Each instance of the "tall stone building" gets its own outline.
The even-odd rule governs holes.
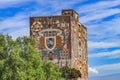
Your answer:
[[[60,67],[64,66],[68,66],[72,68],[75,68],[81,71],[82,75],[82,80],[88,80],[88,62],[87,45],[87,31],[86,27],[79,22],[79,16],[77,12],[71,9],[67,9],[69,10],[62,10],[62,11],[61,15],[52,16],[48,16],[32,17],[30,19],[30,35],[36,39],[36,43],[38,50],[42,52],[42,56],[43,60],[46,59],[53,61],[54,63]]]

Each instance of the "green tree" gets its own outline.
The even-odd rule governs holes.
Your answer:
[[[81,77],[81,75],[80,71],[74,68],[71,68],[66,66],[61,68],[62,73],[62,77],[63,77],[67,79],[75,79]]]
[[[44,61],[43,68],[45,73],[46,79],[47,80],[63,80],[65,79],[61,77],[61,73],[60,69],[56,66],[54,66],[56,65],[49,61]]]
[[[52,63],[48,61],[42,61],[41,58],[41,54],[37,49],[35,46],[35,40],[33,38],[25,37],[19,37],[15,40],[12,40],[12,37],[8,35],[6,35],[0,34],[0,80],[63,80],[62,76],[61,78],[61,73],[59,68],[57,67]]]

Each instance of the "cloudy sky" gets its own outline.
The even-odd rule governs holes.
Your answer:
[[[29,17],[32,16],[45,16],[56,15],[60,15],[62,9],[72,9],[76,10],[79,14],[79,18],[80,22],[86,26],[88,30],[88,48],[89,68],[89,77],[103,76],[108,75],[120,73],[120,0],[0,0],[0,33],[9,34],[13,36],[13,39],[15,39],[19,36],[23,36],[25,35],[29,36]]]

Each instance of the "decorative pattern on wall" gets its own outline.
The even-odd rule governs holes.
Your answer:
[[[70,17],[68,16],[54,16],[50,17],[35,17],[30,19],[31,23],[31,29],[30,27],[31,31],[30,29],[31,33],[31,37],[32,36],[36,39],[37,43],[37,46],[39,50],[43,53],[42,56],[43,59],[46,59],[55,61],[56,64],[61,65],[71,65],[68,63],[70,63],[69,61],[71,56],[70,49],[70,22],[69,24]]]

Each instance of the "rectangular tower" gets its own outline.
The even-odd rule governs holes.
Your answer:
[[[69,10],[62,10],[62,15],[58,16],[50,16],[32,17],[30,19],[30,35],[36,39],[36,45],[39,51],[42,52],[42,59],[45,60],[50,60],[54,62],[54,63],[60,67],[67,66],[72,67],[70,68],[75,68],[81,71],[82,75],[82,80],[88,80],[88,67],[87,42],[87,31],[85,27],[80,23],[79,22],[79,17],[78,13],[71,9],[67,9]]]

